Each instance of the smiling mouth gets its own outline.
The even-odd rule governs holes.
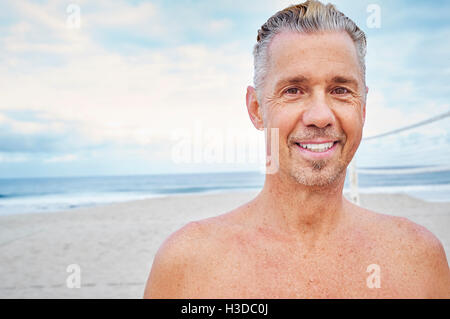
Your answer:
[[[294,143],[298,146],[303,149],[313,152],[318,153],[322,153],[327,151],[333,147],[337,142],[336,140],[335,142],[319,143],[310,144],[304,143]]]

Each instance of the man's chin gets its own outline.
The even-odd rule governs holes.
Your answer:
[[[343,169],[336,167],[326,167],[326,164],[321,162],[322,163],[313,163],[313,167],[304,168],[300,169],[296,168],[292,170],[290,175],[295,179],[297,183],[307,186],[324,187],[333,185],[343,173]]]

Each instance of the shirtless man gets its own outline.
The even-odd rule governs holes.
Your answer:
[[[450,298],[450,273],[444,250],[438,239],[426,229],[406,219],[379,214],[354,205],[343,197],[343,186],[347,167],[360,144],[365,117],[367,88],[365,84],[364,58],[366,45],[365,35],[355,24],[332,6],[313,1],[290,7],[272,16],[258,33],[258,42],[255,48],[255,88],[248,86],[246,100],[249,116],[257,129],[279,128],[279,157],[278,170],[273,174],[267,174],[263,189],[254,200],[224,215],[188,224],[168,238],[156,255],[148,281],[144,297],[149,298]]]

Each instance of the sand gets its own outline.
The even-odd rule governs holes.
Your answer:
[[[152,262],[155,253],[166,237],[190,221],[197,220],[223,213],[244,203],[255,196],[256,192],[232,192],[220,194],[184,195],[135,201],[62,212],[0,216],[0,298],[141,298]],[[430,203],[401,194],[361,194],[361,206],[387,214],[406,217],[415,222],[424,226],[436,235],[443,244],[448,257],[450,254],[450,203]],[[67,272],[67,267],[73,264],[79,265],[81,288],[67,288],[66,279],[74,274]]]

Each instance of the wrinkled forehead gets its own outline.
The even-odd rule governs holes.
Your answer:
[[[291,31],[283,31],[275,36],[272,40],[268,49],[268,68],[267,81],[276,80],[281,77],[303,76],[309,79],[319,81],[334,78],[338,76],[345,77],[354,77],[363,83],[363,79],[362,68],[359,62],[356,47],[350,36],[345,32],[330,32],[332,31],[309,33],[302,33]]]

